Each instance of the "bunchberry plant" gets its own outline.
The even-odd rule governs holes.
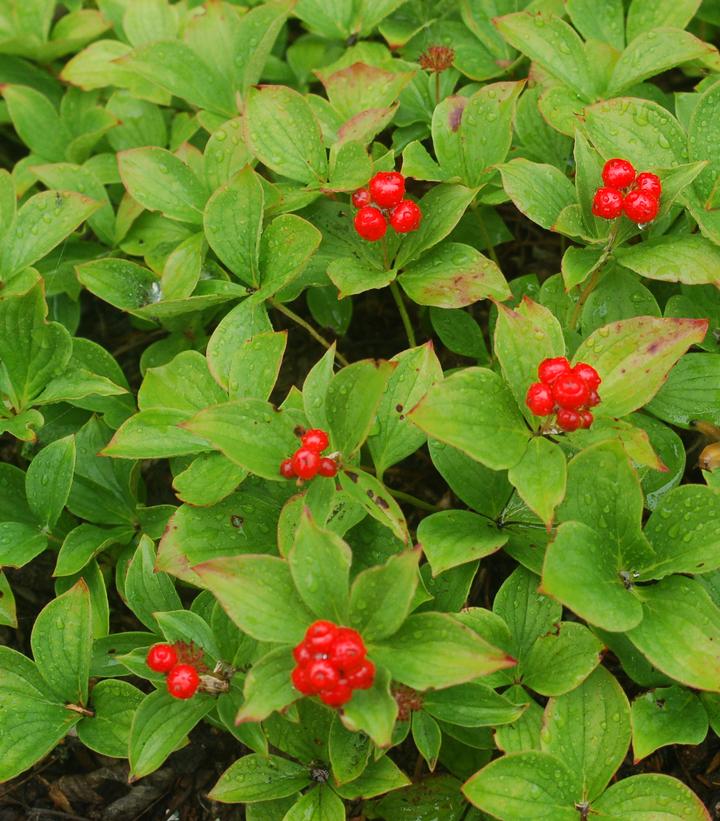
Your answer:
[[[711,0],[63,0],[0,0],[0,782],[12,817],[244,818],[248,821],[534,821],[708,821],[716,811],[720,713],[720,12]]]

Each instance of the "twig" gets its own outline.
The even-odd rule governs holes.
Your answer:
[[[302,328],[319,343],[328,350],[332,347],[331,343],[318,333],[313,326],[285,305],[277,300],[273,298],[268,301],[275,309],[282,313]],[[350,363],[339,351],[335,350],[335,356],[340,363],[344,366],[348,366]]]

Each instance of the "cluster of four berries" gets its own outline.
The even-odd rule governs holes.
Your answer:
[[[338,466],[336,459],[322,454],[329,447],[329,438],[327,433],[320,429],[310,429],[301,434],[301,445],[290,458],[284,459],[280,465],[280,473],[285,479],[298,478],[304,480],[312,479],[317,475],[328,477],[333,477],[337,474]]]
[[[654,220],[659,211],[662,184],[658,176],[649,172],[643,172],[637,175],[634,167],[628,160],[614,157],[606,162],[602,171],[603,187],[599,187],[594,196],[592,207],[593,215],[609,220],[616,219],[624,212],[630,220],[639,224],[646,224]]]
[[[397,233],[406,233],[417,229],[422,219],[422,213],[418,205],[413,200],[405,199],[405,178],[400,172],[377,172],[370,181],[368,187],[357,190],[352,196],[352,203],[358,209],[354,218],[354,225],[357,232],[363,239],[373,242],[381,239],[386,234],[388,222]]]

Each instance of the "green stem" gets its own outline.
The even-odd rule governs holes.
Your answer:
[[[275,309],[282,313],[302,328],[314,339],[328,350],[332,347],[332,344],[316,331],[314,327],[301,317],[285,305],[277,300],[273,298],[268,301]],[[344,366],[348,366],[350,363],[339,351],[335,350],[335,356],[340,363]]]
[[[405,331],[410,347],[415,347],[417,343],[414,331],[401,293],[396,281],[390,282],[390,290],[397,306]]]
[[[441,510],[439,506],[428,503],[410,494],[400,491],[392,489],[386,486],[387,491],[395,498],[412,505],[416,508],[430,512],[437,512]]]
[[[477,217],[482,239],[486,247],[488,254],[494,263],[500,268],[500,264],[493,244],[487,228],[478,211],[476,209],[475,213]]]
[[[575,305],[569,323],[572,330],[576,329],[585,303],[587,299],[599,282],[604,267],[611,255],[617,239],[619,229],[620,221],[616,220],[611,229],[603,252],[590,278],[580,292],[578,300]]]

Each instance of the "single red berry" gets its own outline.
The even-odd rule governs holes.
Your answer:
[[[575,410],[584,405],[589,397],[590,390],[587,384],[572,372],[559,377],[552,386],[552,390],[554,398],[558,405],[562,408]]]
[[[294,687],[301,693],[305,695],[311,695],[316,693],[316,688],[314,688],[310,681],[307,668],[298,666],[294,668],[291,674],[291,679]]]
[[[573,373],[585,382],[591,390],[595,390],[599,387],[601,380],[595,368],[588,364],[580,362],[573,367]]]
[[[177,663],[177,653],[175,649],[172,645],[163,643],[152,646],[149,651],[146,658],[146,662],[149,668],[155,672],[166,673],[174,667]]]
[[[311,662],[307,668],[308,678],[313,687],[318,691],[325,689],[331,689],[336,685],[340,677],[339,673],[335,666],[329,660],[319,659]]]
[[[576,431],[581,425],[581,416],[577,411],[569,409],[563,408],[557,412],[557,423],[560,428],[568,432]]]
[[[659,198],[662,192],[662,184],[660,178],[655,174],[648,172],[642,172],[637,177],[635,183],[635,190],[641,191],[656,197]]]
[[[371,687],[374,681],[375,673],[375,666],[372,661],[366,659],[358,668],[348,675],[348,684],[353,689],[367,689]]]
[[[304,640],[293,649],[293,657],[299,665],[305,665],[312,661],[314,657],[311,649]]]
[[[349,701],[352,697],[352,690],[349,685],[342,679],[331,689],[322,690],[319,694],[321,701],[325,704],[332,707],[340,707]]]
[[[307,480],[313,478],[318,472],[320,461],[320,456],[318,452],[305,447],[300,447],[292,457],[292,465],[295,475],[302,479]]]
[[[356,213],[354,219],[354,225],[357,232],[363,239],[373,242],[379,240],[385,235],[387,228],[387,223],[383,214],[376,207],[367,205],[360,208]]]
[[[584,429],[590,428],[594,420],[593,414],[589,410],[585,410],[580,413],[580,427]]]
[[[327,652],[332,644],[338,629],[336,625],[331,622],[323,620],[319,620],[311,624],[308,628],[305,635],[305,641],[311,650]]]
[[[596,216],[609,220],[614,219],[620,216],[622,212],[623,200],[622,194],[613,188],[602,187],[597,189],[593,199],[592,208],[592,213]]]
[[[593,407],[600,403],[600,398],[597,390],[591,390],[588,399],[585,404],[588,408]]]
[[[167,676],[167,688],[169,692],[174,698],[181,699],[189,699],[194,695],[198,688],[200,682],[200,678],[197,670],[194,666],[187,664],[176,664],[169,672]]]
[[[361,637],[355,630],[348,628],[339,628],[337,632],[329,653],[329,660],[344,672],[348,673],[357,668],[364,660],[366,653],[366,649]]]
[[[326,432],[320,429],[308,429],[303,435],[301,440],[303,447],[316,451],[320,453],[328,447],[329,443],[329,438]]]
[[[282,461],[280,465],[280,472],[283,477],[288,479],[294,478],[296,476],[292,461],[293,460],[289,458]]]
[[[553,412],[555,404],[551,388],[547,385],[539,382],[530,385],[526,395],[526,404],[533,414],[537,416],[546,416]]]
[[[338,471],[338,467],[336,462],[333,458],[326,457],[321,458],[318,473],[324,477],[334,477]]]
[[[354,192],[351,198],[353,206],[357,208],[361,208],[371,203],[371,195],[367,188],[361,188]]]
[[[640,190],[632,190],[624,199],[623,204],[623,208],[627,217],[632,221],[639,224],[645,224],[653,221],[657,215],[659,210],[659,200],[655,196]]]
[[[556,378],[571,371],[571,367],[566,357],[560,357],[548,358],[542,361],[538,368],[538,376],[540,381],[548,385],[552,385]]]
[[[614,158],[607,161],[604,166],[602,173],[602,179],[607,187],[617,189],[622,189],[631,185],[635,178],[635,170],[632,164],[625,159]]]
[[[410,200],[404,200],[394,207],[390,215],[390,224],[397,233],[405,233],[413,231],[419,227],[422,217],[422,213],[418,205],[414,202]]]
[[[369,187],[369,192],[374,202],[379,206],[383,208],[391,208],[399,203],[403,198],[405,191],[405,180],[402,174],[394,171],[392,172],[379,172],[370,180]]]

